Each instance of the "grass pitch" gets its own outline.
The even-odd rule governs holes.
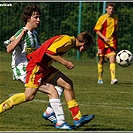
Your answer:
[[[95,58],[93,60],[89,59],[84,61],[83,60],[75,61],[71,61],[75,64],[75,68],[72,70],[67,70],[65,67],[58,63],[53,64],[73,80],[76,98],[79,104],[82,114],[92,114],[92,113],[96,115],[94,119],[91,122],[76,130],[76,131],[133,131],[133,120],[132,116],[133,106],[133,65],[126,68],[123,68],[117,65],[116,72],[117,78],[119,83],[115,85],[110,85],[110,81],[109,62],[105,63],[104,68],[104,75],[103,79],[104,83],[103,85],[97,85],[97,67]],[[55,129],[53,125],[48,121],[44,120],[41,115],[43,111],[47,106],[48,102],[48,98],[45,94],[38,92],[34,100],[30,102],[19,105],[12,108],[12,109],[0,114],[0,131],[47,131],[45,132],[54,131],[65,131],[63,130],[59,130]],[[24,91],[24,85],[17,81],[12,81],[12,76],[10,64],[11,60],[11,56],[6,53],[1,53],[0,56],[0,103],[7,99],[10,95]],[[70,113],[63,96],[61,100],[63,105],[65,114],[66,122],[71,125],[73,125],[73,121]]]

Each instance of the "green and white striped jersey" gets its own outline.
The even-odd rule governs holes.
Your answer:
[[[11,65],[13,72],[13,77],[14,81],[16,78],[16,80],[20,79],[23,82],[25,82],[25,79],[24,79],[26,75],[26,67],[28,62],[26,56],[28,54],[34,51],[39,48],[41,44],[40,43],[37,36],[37,33],[34,29],[31,33],[31,31],[28,31],[26,35],[25,35],[17,46],[14,50],[12,54],[12,60]],[[22,27],[16,34],[12,36],[12,39],[14,39],[18,38],[22,31],[25,27]]]

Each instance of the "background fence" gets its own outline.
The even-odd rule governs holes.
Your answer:
[[[87,30],[92,34],[94,38],[94,42],[92,47],[87,52],[80,56],[85,59],[92,58],[96,57],[97,47],[97,36],[94,32],[93,29],[97,20],[100,15],[104,13],[105,6],[106,2],[38,2],[35,4],[38,4],[41,10],[41,22],[39,27],[37,30],[41,43],[42,43],[47,39],[55,35],[60,34],[67,34],[76,36],[80,31],[84,31]],[[8,39],[17,31],[21,28],[24,24],[21,18],[22,16],[23,11],[26,6],[30,4],[33,4],[33,2],[10,2],[4,3],[0,2],[0,35],[0,51],[1,51],[5,52],[5,47],[3,43],[4,41]],[[133,7],[133,2],[114,2],[116,5],[115,13],[118,15],[119,19],[119,32],[118,37],[119,41],[118,46],[118,51],[122,49],[127,49],[133,52]],[[67,56],[71,56],[75,58],[76,59],[78,55],[76,51],[72,50],[67,53]]]

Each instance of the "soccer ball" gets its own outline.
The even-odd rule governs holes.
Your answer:
[[[128,50],[122,50],[118,52],[116,56],[116,61],[118,64],[119,65],[123,67],[127,67],[131,65],[133,60],[133,58],[132,53]]]

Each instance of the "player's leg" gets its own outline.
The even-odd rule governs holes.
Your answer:
[[[49,96],[49,100],[50,106],[51,107],[54,114],[57,120],[56,120],[55,124],[55,128],[64,129],[66,129],[71,130],[72,128],[65,122],[65,118],[63,109],[61,101],[59,98],[57,90],[56,90],[54,85],[48,84],[44,85],[43,84],[44,92]],[[50,118],[51,120],[55,118],[51,116]]]
[[[56,124],[57,120],[56,116],[55,112],[56,113],[53,108],[52,109],[50,102],[49,105],[47,108],[48,109],[45,109],[42,115],[44,119],[48,120],[53,123]],[[44,70],[42,76],[43,74],[45,78],[45,76],[48,77],[47,74],[46,76],[47,71],[51,73],[48,75],[54,74],[52,73],[57,72],[57,68],[56,70],[55,68],[51,66],[51,67],[48,68]],[[54,89],[56,88],[56,91],[58,91],[58,98],[60,98],[63,92],[63,88],[59,87],[60,86],[55,86]],[[38,88],[43,92],[45,92],[46,91],[43,85]],[[62,117],[63,115],[64,117],[63,110],[62,108],[62,115],[63,113]],[[52,90],[51,88],[51,92],[52,94]]]
[[[13,68],[13,79],[15,80],[22,81],[20,82],[25,83],[26,76],[26,72],[23,70],[26,70],[21,68],[25,66],[24,64],[22,65],[18,65],[17,67]],[[46,107],[46,109],[43,113],[42,115],[44,119],[48,120],[54,124],[56,124],[57,120],[56,116],[55,115],[54,111],[49,102],[47,109]],[[63,92],[63,88],[59,87],[60,86],[55,86],[56,89],[58,93],[59,97],[60,98]],[[46,87],[42,85],[43,86],[40,86],[38,90],[44,93],[46,93]],[[64,113],[63,110],[62,112]]]
[[[49,120],[51,123],[56,124],[57,120],[53,109],[50,104],[51,103],[49,103],[47,108],[46,108],[42,114],[42,116],[45,120]],[[60,86],[55,86],[56,89],[58,93],[59,97],[59,99],[60,99],[63,93],[63,88],[59,87]],[[41,86],[40,89],[43,93],[44,90],[44,87]]]
[[[98,84],[103,84],[103,73],[104,69],[103,71],[104,59],[105,59],[104,56],[99,56],[98,65],[97,63],[98,75]]]
[[[117,84],[118,82],[118,80],[116,78],[116,59],[115,55],[116,57],[115,49],[116,51],[116,47],[114,44],[114,47],[108,48],[108,50],[106,52],[108,59],[109,57],[110,67],[111,81],[110,83],[113,84]]]
[[[25,88],[25,92],[23,93],[19,93],[15,94],[3,102],[0,106],[0,113],[1,113],[11,108],[16,105],[20,104],[24,102],[29,101],[33,99],[37,91],[37,89],[27,88]],[[25,83],[26,75],[26,69],[25,71],[26,64],[23,63],[23,65],[21,64],[17,66],[12,69],[13,75],[13,80],[17,80],[23,82],[21,83]]]
[[[115,57],[115,53],[114,52],[109,55],[110,68],[111,80],[111,84],[117,84],[118,82],[118,80],[116,78],[116,66],[115,59],[116,61]]]
[[[15,94],[6,100],[1,104],[0,105],[0,113],[5,112],[7,110],[11,109],[13,106],[18,105],[25,102],[29,101],[33,99],[37,91],[37,89],[30,88],[26,88],[24,93],[21,93]]]
[[[97,68],[98,76],[98,84],[103,84],[103,75],[104,69],[103,68],[105,57],[106,50],[104,46],[101,45],[103,44],[98,44],[98,54],[97,52],[98,60]]]
[[[77,127],[79,127],[89,122],[93,119],[95,115],[93,114],[89,116],[88,115],[84,116],[82,115],[78,104],[75,98],[75,96],[73,86],[73,82],[66,76],[62,73],[60,72],[58,72],[55,77],[51,80],[51,84],[52,83],[56,85],[58,85],[64,88],[64,93],[65,99],[67,103],[69,109],[72,115],[72,117],[74,121],[74,125]]]
[[[62,105],[59,98],[57,91],[54,86],[55,85],[47,84],[42,86],[44,87],[44,93],[46,93],[48,95],[50,104],[54,111],[55,115],[57,119],[57,121],[55,127],[55,128],[64,129],[70,129],[68,130],[72,129],[69,125],[65,123],[65,119],[63,110]],[[29,71],[26,76],[26,82],[25,86],[28,87],[32,87],[30,86],[37,88],[38,88],[40,87],[40,83],[44,83],[48,75],[46,75],[49,71],[48,72],[49,68],[46,69],[45,68],[43,72],[42,70],[40,71],[39,72],[40,68],[40,67],[36,65],[35,65],[34,69],[31,70],[33,71]],[[40,82],[38,82],[39,80]],[[28,69],[28,66],[27,67]],[[41,78],[41,81],[40,80]]]

